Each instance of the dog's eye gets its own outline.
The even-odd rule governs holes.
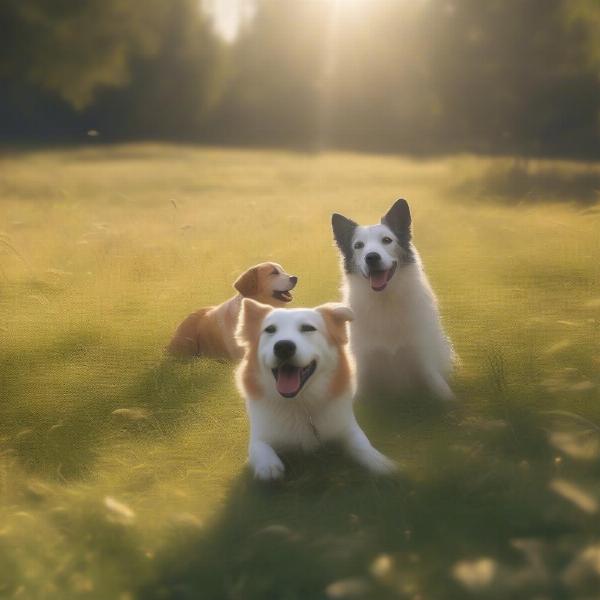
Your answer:
[[[359,241],[358,241],[353,245],[354,249],[362,249],[364,247],[364,243]]]
[[[313,326],[308,324],[305,324],[301,325],[300,331],[304,333],[307,332],[311,332],[316,331],[316,328]]]
[[[271,273],[270,275],[273,276],[275,276],[279,274],[279,271],[276,269],[274,269]]]
[[[382,243],[387,245],[388,244],[392,243],[394,241],[391,238],[386,236],[382,238]]]
[[[270,325],[266,327],[264,331],[265,333],[272,334],[276,332],[276,326],[274,325]]]

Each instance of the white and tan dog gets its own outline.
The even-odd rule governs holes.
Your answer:
[[[217,306],[202,308],[191,314],[179,324],[167,348],[169,353],[180,358],[206,357],[238,359],[242,357],[243,349],[235,342],[235,333],[243,297],[249,297],[273,306],[282,306],[293,300],[291,292],[299,278],[287,274],[279,263],[265,262],[252,267],[239,276],[233,285],[238,294]]]
[[[407,388],[424,386],[440,398],[449,400],[454,397],[448,382],[454,359],[453,349],[443,330],[435,296],[426,277],[419,255],[411,241],[411,214],[406,200],[397,200],[378,225],[362,226],[338,213],[331,216],[335,240],[342,254],[345,279],[343,287],[343,301],[351,307],[355,315],[351,328],[351,347],[357,363],[359,394],[365,396],[379,393],[396,394]]]
[[[346,350],[347,340],[346,322],[352,320],[352,311],[343,305],[326,304],[313,309],[276,309],[244,298],[237,335],[238,341],[245,349],[244,358],[236,373],[238,387],[245,400],[250,423],[249,462],[257,478],[266,481],[283,477],[284,465],[275,451],[289,449],[315,450],[321,442],[340,441],[356,461],[373,472],[386,473],[394,470],[395,464],[374,448],[356,421],[352,406],[355,387],[352,367]]]

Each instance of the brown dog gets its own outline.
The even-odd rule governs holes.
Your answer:
[[[178,357],[189,358],[200,356],[238,359],[243,356],[243,350],[235,340],[235,332],[243,298],[247,297],[274,307],[280,307],[292,301],[291,291],[297,283],[297,277],[288,275],[278,263],[266,262],[250,268],[237,279],[233,286],[239,294],[217,306],[202,308],[188,316],[177,328],[167,348],[168,353]]]

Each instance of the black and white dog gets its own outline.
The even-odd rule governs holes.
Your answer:
[[[396,394],[403,389],[424,386],[440,398],[449,400],[454,397],[448,381],[454,362],[453,348],[442,328],[436,299],[425,274],[417,251],[411,241],[411,216],[407,201],[397,200],[378,225],[362,226],[339,214],[333,214],[332,223],[335,240],[342,254],[345,279],[343,287],[343,302],[352,308],[355,317],[351,325],[351,347],[356,360],[359,396],[376,393]]]

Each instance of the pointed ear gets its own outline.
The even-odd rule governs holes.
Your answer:
[[[354,313],[350,308],[342,304],[336,303],[326,303],[315,308],[323,316],[329,335],[335,343],[342,345],[348,343],[348,336],[346,323],[354,319]]]
[[[411,235],[411,216],[408,203],[403,199],[398,199],[381,220],[381,223],[387,225],[398,238],[402,242],[410,241]]]
[[[272,307],[255,301],[249,298],[243,298],[235,336],[237,341],[241,345],[245,346],[258,338],[263,320],[272,309]]]
[[[233,287],[244,297],[255,295],[258,290],[258,267],[253,267],[248,270],[238,277],[238,279],[234,282]]]
[[[352,255],[352,240],[356,228],[359,224],[335,212],[332,216],[332,227],[334,236],[336,243],[344,258],[345,269],[349,272],[351,271]]]

